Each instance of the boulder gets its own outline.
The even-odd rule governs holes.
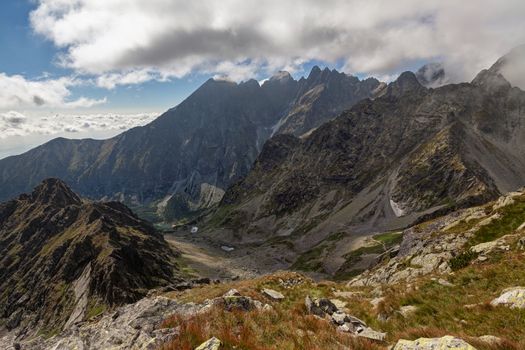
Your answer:
[[[306,296],[305,299],[305,305],[307,312],[307,313],[315,315],[319,317],[323,317],[325,316],[325,312],[320,308],[316,302],[309,297],[311,296]]]
[[[196,348],[194,349],[197,350],[217,350],[221,347],[222,343],[221,342],[218,338],[214,337],[211,338]]]
[[[363,329],[357,333],[357,336],[360,337],[383,342],[386,338],[386,333],[376,331],[370,328],[365,328]]]
[[[500,197],[495,204],[494,204],[492,209],[495,210],[511,205],[515,203],[514,199],[510,196],[502,196],[504,197]]]
[[[236,296],[241,296],[241,295],[238,290],[234,289],[232,289],[230,290],[223,295],[223,297]]]
[[[486,254],[492,251],[498,247],[499,242],[497,241],[491,241],[489,242],[481,243],[477,245],[471,247],[470,250],[475,253],[482,254]]]
[[[499,297],[491,301],[491,305],[494,306],[502,305],[507,306],[511,308],[517,308],[521,309],[525,308],[525,287],[515,287],[504,290]]]
[[[308,313],[313,314],[320,317],[325,317],[326,314],[331,315],[339,310],[329,299],[325,298],[313,299],[308,296],[305,299],[305,305]]]
[[[278,301],[282,300],[285,298],[283,294],[279,292],[272,289],[263,289],[262,292],[265,296],[273,300]]]
[[[235,310],[244,311],[250,311],[255,309],[260,310],[268,310],[268,307],[260,301],[252,299],[251,297],[243,296],[235,289],[231,289],[220,298],[216,298],[210,301],[208,305],[222,305],[226,311],[231,311]]]
[[[476,350],[475,348],[463,340],[461,339],[450,336],[446,336],[439,338],[420,338],[414,341],[406,340],[402,339],[397,342],[393,349],[394,350],[434,350],[443,349],[466,350]]]
[[[353,330],[351,324],[348,324],[346,323],[337,327],[337,331],[347,333],[353,332]]]
[[[502,339],[498,337],[491,335],[484,335],[479,337],[478,338],[478,339],[488,344],[493,345],[497,345],[501,343],[502,343]]]
[[[440,285],[448,287],[452,287],[455,285],[446,280],[442,278],[439,278],[437,281]]]
[[[408,305],[400,307],[399,312],[405,319],[417,311],[418,308],[416,306],[412,305]]]
[[[331,300],[325,298],[321,298],[317,300],[317,304],[321,310],[330,315],[338,311],[338,308],[333,304]]]
[[[347,303],[341,300],[337,299],[330,299],[331,302],[340,310],[344,309],[346,307]]]
[[[344,325],[346,321],[347,322],[349,321],[348,317],[346,313],[341,312],[337,311],[339,312],[335,312],[331,317],[333,322],[338,325]]]

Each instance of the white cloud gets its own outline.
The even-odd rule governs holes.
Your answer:
[[[75,99],[71,99],[71,92],[70,88],[79,85],[82,81],[67,77],[55,79],[46,78],[42,80],[29,80],[20,75],[14,75],[10,76],[4,73],[0,73],[0,109],[29,108],[41,107],[64,108],[69,108],[90,107],[105,103],[107,99],[93,99],[82,97]]]
[[[100,76],[96,79],[96,85],[103,88],[109,89],[113,89],[119,85],[129,85],[138,84],[149,81],[155,79],[160,81],[160,77],[156,74],[148,70],[144,69],[139,70],[131,71],[120,73],[114,73],[104,74]]]
[[[51,136],[80,133],[84,136],[88,134],[96,134],[100,132],[115,134],[134,127],[144,125],[150,122],[158,116],[158,113],[125,114],[107,113],[79,115],[80,114],[51,114],[38,117],[28,116],[16,111],[0,112],[0,139],[5,139],[15,137],[24,136],[47,135]]]
[[[457,79],[470,79],[480,70],[488,66],[514,46],[525,42],[525,2],[521,0],[427,0],[399,0],[395,1],[373,0],[265,0],[205,0],[199,1],[169,0],[39,0],[37,9],[30,14],[33,29],[66,50],[59,62],[79,72],[100,75],[97,82],[99,86],[111,88],[121,84],[140,83],[150,79],[163,79],[183,76],[195,71],[228,76],[236,80],[254,76],[257,72],[265,74],[287,67],[296,67],[298,62],[317,60],[328,62],[343,62],[345,71],[374,75],[390,75],[398,72],[411,63],[437,59],[443,60],[447,71]]]

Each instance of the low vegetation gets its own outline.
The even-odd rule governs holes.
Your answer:
[[[257,279],[219,285],[211,285],[181,293],[170,295],[184,301],[202,302],[206,299],[220,296],[230,289],[235,287],[241,294],[272,304],[272,311],[256,310],[245,312],[236,311],[230,312],[214,306],[209,312],[189,317],[174,315],[163,322],[162,327],[178,327],[181,335],[161,348],[164,350],[191,350],[212,336],[219,338],[224,344],[224,349],[268,350],[273,349],[359,349],[368,350],[383,349],[380,345],[364,339],[357,339],[338,331],[328,321],[307,314],[304,302],[305,295],[320,296],[329,295],[331,288],[336,285],[330,282],[317,284],[299,274],[283,272]],[[259,292],[264,288],[272,288],[283,293],[287,298],[281,302],[272,302]],[[281,281],[298,281],[294,287],[284,288]]]
[[[476,233],[471,243],[476,244],[491,241],[503,236],[514,232],[519,226],[525,222],[525,196],[516,197],[514,203],[503,208],[497,211],[501,216],[500,218],[493,221],[489,224],[480,228]]]
[[[454,257],[449,261],[450,268],[454,271],[456,271],[465,267],[469,265],[478,255],[478,254],[469,250],[466,250]]]

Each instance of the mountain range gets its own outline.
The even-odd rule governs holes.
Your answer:
[[[490,69],[481,71],[471,83],[451,84],[432,89],[422,86],[414,73],[406,72],[385,88],[373,99],[364,99],[345,112],[305,136],[277,135],[266,142],[250,173],[228,189],[217,211],[209,220],[212,233],[217,227],[228,228],[221,237],[235,242],[264,245],[269,249],[278,243],[292,249],[298,254],[326,250],[327,242],[337,236],[346,238],[337,247],[343,255],[364,235],[400,229],[409,225],[456,209],[486,202],[506,192],[518,189],[525,184],[525,92],[509,83],[500,72],[502,58]],[[330,253],[326,258],[327,272],[335,272],[339,266],[334,261],[345,261],[339,256]]]
[[[307,78],[294,80],[288,72],[280,72],[260,85],[255,79],[238,84],[230,81],[210,79],[176,107],[171,109],[146,126],[134,128],[108,140],[73,140],[58,138],[21,155],[0,160],[0,200],[6,200],[22,192],[28,191],[45,178],[56,177],[65,181],[81,195],[94,199],[112,199],[122,201],[133,206],[150,207],[150,210],[169,220],[192,215],[219,202],[228,186],[246,175],[266,140],[274,134],[287,133],[299,136],[329,120],[361,99],[371,97],[381,84],[374,78],[363,80],[335,71],[314,66]]]

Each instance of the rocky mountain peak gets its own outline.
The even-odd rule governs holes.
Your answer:
[[[395,96],[400,96],[409,93],[417,92],[417,91],[425,89],[420,83],[414,73],[409,71],[405,71],[399,76],[397,80],[389,84],[388,89],[388,93]]]
[[[289,81],[293,79],[290,73],[286,71],[279,71],[270,78],[269,81],[278,82],[284,83]]]
[[[447,78],[445,73],[445,69],[442,63],[433,62],[424,65],[416,72],[416,76],[420,84],[426,87],[435,88],[443,85],[447,83]]]
[[[49,204],[54,206],[63,207],[76,204],[81,204],[81,200],[79,196],[74,193],[64,182],[56,178],[49,178],[42,181],[42,183],[38,185],[30,195],[32,201],[44,204]]]
[[[510,52],[499,59],[496,62],[489,70],[490,72],[497,73],[501,74],[512,86],[518,87],[523,90],[525,90],[525,45],[521,45],[511,50]]]
[[[488,69],[490,70],[483,70],[473,79],[472,84],[481,87],[490,92],[502,92],[507,90],[511,88],[511,84],[507,81],[503,75],[496,70]]]
[[[316,66],[313,66],[307,78],[307,80],[309,80],[314,79],[320,75],[322,71],[321,70],[319,66],[315,65]]]
[[[22,155],[0,160],[0,200],[6,200],[32,188],[44,178],[57,177],[68,180],[75,191],[91,198],[105,198],[132,201],[139,199],[139,205],[148,207],[168,220],[191,215],[217,203],[228,186],[247,174],[266,140],[274,134],[285,133],[300,136],[330,120],[362,99],[371,97],[379,82],[372,80],[363,81],[335,70],[313,67],[308,79],[295,80],[286,72],[280,72],[260,86],[254,79],[240,84],[222,79],[210,79],[176,107],[169,110],[147,125],[129,130],[108,140],[59,140],[45,144]],[[166,207],[158,207],[159,199],[170,198]]]

